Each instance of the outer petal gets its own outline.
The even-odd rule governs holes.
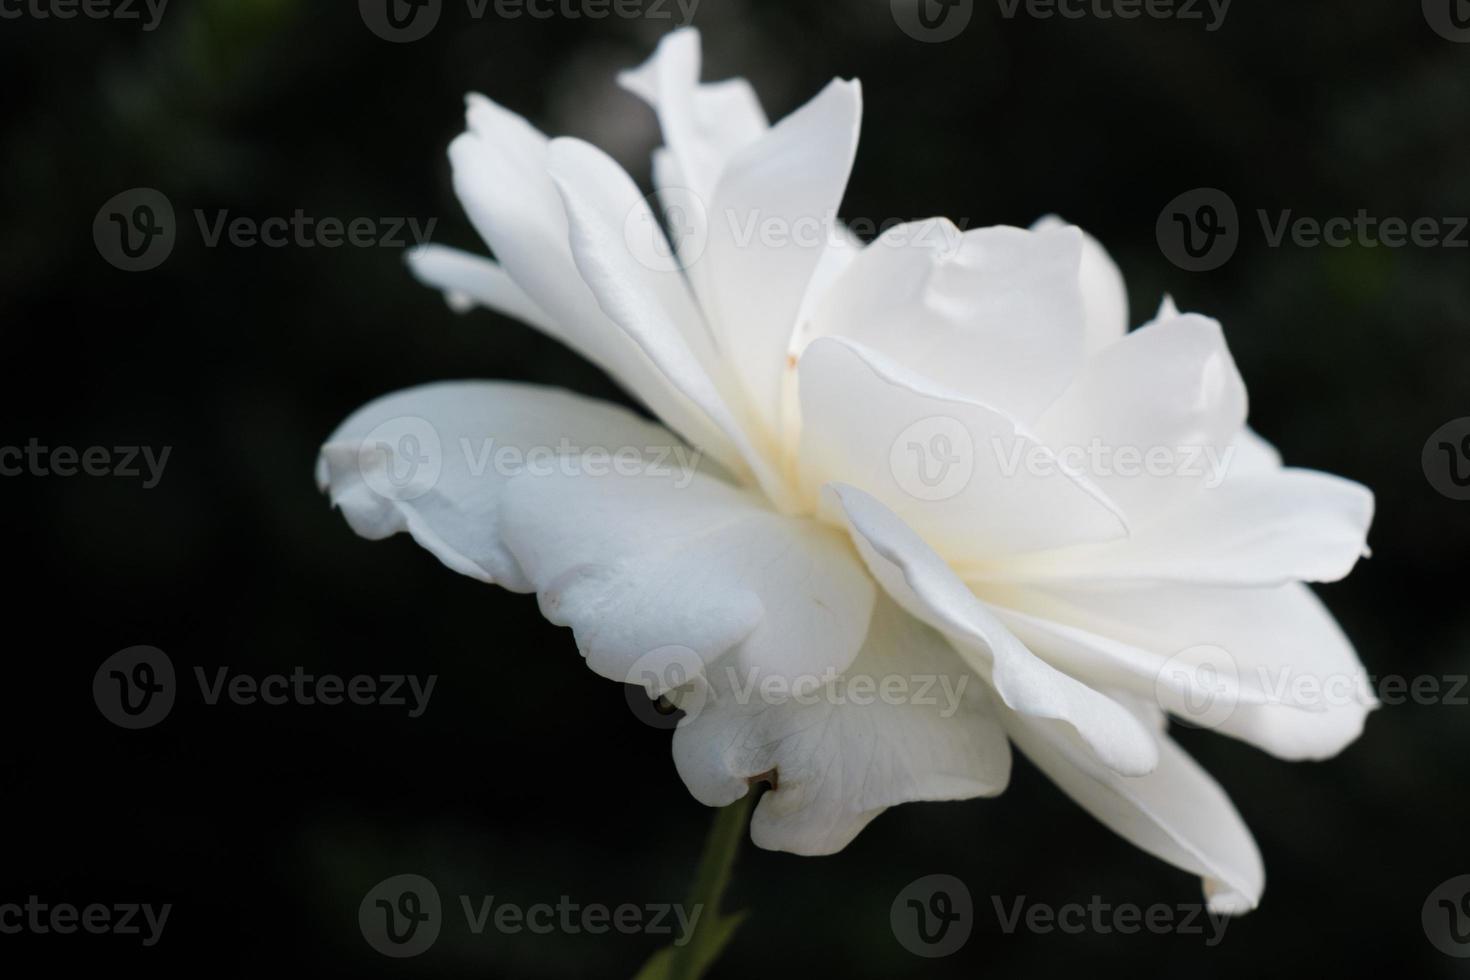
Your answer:
[[[622,222],[631,212],[649,210],[631,180],[607,155],[581,140],[557,139],[548,154],[548,166],[565,204],[573,254],[582,277],[592,290],[601,309],[665,376],[680,379],[680,389],[719,429],[773,500],[786,503],[785,483],[772,470],[764,454],[747,436],[748,413],[739,411],[744,401],[736,389],[726,401],[725,366],[716,356],[699,313],[678,270],[657,271],[640,264],[627,245]]]
[[[1130,689],[1146,699],[1170,695],[1173,681],[1189,674],[1169,669],[1198,648],[1208,648],[1212,670],[1209,689],[1186,692],[1195,711],[1181,711],[1177,701],[1162,701],[1165,708],[1290,760],[1319,760],[1334,756],[1361,734],[1367,715],[1376,705],[1370,681],[1350,642],[1309,587],[1294,584],[1270,589],[1167,588],[1104,593],[1021,590],[984,590],[1000,618],[1042,656],[1095,685]]]
[[[1273,694],[1253,674],[1227,669],[1216,671],[1219,650],[1212,644],[1197,644],[1197,655],[1190,659],[1170,660],[1179,650],[1160,651],[1151,646],[1141,646],[1112,634],[1095,633],[1071,624],[1084,616],[1068,610],[1052,595],[1032,591],[986,588],[978,590],[1001,623],[1050,664],[1100,690],[1126,690],[1144,698],[1157,699],[1159,709],[1196,721],[1220,703],[1222,711],[1245,705],[1258,706],[1273,703]]]
[[[1085,345],[1088,353],[1094,353],[1122,338],[1127,333],[1129,322],[1129,307],[1125,283],[1119,268],[1101,244],[1093,237],[1084,233],[1080,275],[1085,307],[1086,333]],[[1045,231],[1069,226],[1055,214],[1038,219],[1031,228],[1036,231]]]
[[[548,316],[499,264],[479,256],[439,245],[424,245],[407,252],[407,261],[416,278],[426,285],[442,290],[450,306],[457,312],[466,312],[478,305],[520,320],[554,336],[558,329]]]
[[[851,342],[829,337],[816,340],[803,353],[800,370],[802,425],[800,462],[804,491],[810,495],[828,480],[854,484],[880,499],[951,560],[964,563],[1073,543],[1121,538],[1127,531],[1121,515],[1101,491],[1055,466],[1047,473],[1013,461],[1047,456],[1047,451],[1012,418],[993,408],[937,388],[872,351]],[[940,476],[929,495],[926,476]]]
[[[757,674],[741,674],[723,661],[712,668],[709,692],[688,702],[691,713],[674,733],[674,756],[678,770],[696,799],[720,807],[745,795],[752,781],[761,776],[775,784],[762,798],[752,819],[752,838],[761,847],[810,855],[838,852],[887,806],[918,800],[951,800],[999,794],[1008,782],[1011,754],[984,685],[958,658],[943,638],[880,596],[864,648],[843,676],[826,684],[810,698],[762,696]]]
[[[618,681],[638,680],[650,669],[658,678],[681,657],[686,678],[670,676],[667,687],[676,687],[700,666],[733,649],[735,666],[787,678],[814,678],[847,668],[863,644],[877,590],[843,534],[814,521],[777,515],[760,496],[703,474],[677,474],[671,479],[613,477],[598,479],[559,470],[523,474],[508,484],[502,506],[505,543],[537,592],[546,618],[574,629],[578,646],[595,672]]]
[[[699,32],[688,27],[666,36],[647,63],[620,76],[620,82],[657,110],[666,145],[654,153],[654,177],[680,259],[730,358],[750,390],[755,413],[766,422],[769,434],[791,445],[794,429],[794,380],[785,362],[794,331],[863,246],[834,216],[850,169],[860,113],[856,85],[835,85],[772,131],[755,93],[745,78],[701,85]]]
[[[652,106],[658,115],[666,146],[684,186],[707,201],[712,199],[714,188],[732,155],[762,137],[768,129],[767,119],[752,88],[745,79],[738,78],[718,83],[700,84],[701,64],[700,35],[696,28],[682,28],[663,37],[655,53],[644,65],[620,74],[618,82]]]
[[[963,232],[944,219],[931,219],[893,227],[860,253],[816,308],[808,336],[838,336],[860,343],[941,386],[1000,409],[1026,423],[1036,418],[1069,384],[1084,360],[1083,295],[1078,277],[1084,238],[1076,228],[1064,227],[1040,233],[1002,226]]]
[[[570,248],[568,222],[560,194],[547,171],[548,140],[523,119],[479,95],[469,97],[469,129],[449,147],[456,191],[477,229],[493,249],[505,271],[547,318],[539,324],[557,338],[601,366],[645,403],[661,419],[737,473],[744,473],[744,461],[725,433],[683,389],[701,383],[698,375],[671,377],[652,361],[640,344],[608,319],[579,274]],[[459,279],[436,280],[435,284],[454,294],[462,292]]]
[[[324,444],[317,465],[318,482],[357,533],[374,541],[405,530],[453,570],[520,592],[532,588],[502,540],[501,498],[510,473],[495,463],[495,452],[508,448],[522,455],[535,448],[551,450],[564,444],[615,449],[634,447],[664,452],[684,446],[670,432],[617,406],[550,388],[503,382],[458,382],[427,385],[380,398],[350,416]]]
[[[700,296],[715,332],[716,343],[744,385],[757,415],[767,420],[770,435],[779,435],[783,385],[800,312],[817,268],[833,242],[846,242],[836,218],[854,159],[861,119],[861,95],[857,82],[834,80],[826,89],[728,162],[712,198],[708,248],[694,268],[706,263],[710,294]]]
[[[911,529],[873,498],[852,487],[832,483],[825,496],[825,505],[842,515],[866,564],[880,584],[904,609],[945,634],[974,669],[990,682],[1004,703],[1012,709],[1067,731],[1066,737],[1075,738],[1112,770],[1135,775],[1148,772],[1159,762],[1153,738],[1130,712],[1109,698],[1039,660],[971,593],[949,568]]]
[[[1054,730],[1021,715],[1001,709],[1002,722],[1019,749],[1065,792],[1108,827],[1143,850],[1201,877],[1211,912],[1237,914],[1256,908],[1264,888],[1265,874],[1259,851],[1236,809],[1218,784],[1164,733],[1158,731],[1159,765],[1152,773],[1139,777],[1123,777],[1099,764]]]
[[[566,209],[572,255],[587,278],[587,264],[580,256],[591,247],[616,251],[616,271],[662,308],[658,324],[638,324],[639,331],[623,328],[669,376],[697,378],[702,372],[717,380],[720,369],[706,323],[680,270],[655,267],[637,260],[625,233],[627,223],[655,222],[651,209],[631,177],[607,153],[582,140],[562,136],[548,143],[547,168]],[[600,281],[589,281],[590,288],[604,308],[605,288]],[[667,363],[675,351],[686,363]]]
[[[1328,582],[1343,578],[1366,551],[1366,537],[1374,512],[1373,493],[1355,482],[1310,470],[1286,469],[1264,475],[1240,475],[1215,488],[1195,491],[1184,504],[1136,526],[1128,540],[1068,548],[970,567],[965,577],[977,581],[1105,588],[1145,584],[1180,584],[1267,587],[1298,581]]]
[[[1225,459],[1225,452],[1244,425],[1247,409],[1245,387],[1226,346],[1219,324],[1201,316],[1187,315],[1148,324],[1095,355],[1072,385],[1035,424],[1037,433],[1054,451],[1068,448],[1091,464],[1093,447],[1105,452],[1087,474],[1122,506],[1136,525],[1168,501],[1201,489],[1212,474],[1211,466],[1185,464]],[[1144,456],[1151,452],[1168,453],[1171,464],[1153,475],[1134,462],[1125,470],[1124,451]]]
[[[1273,445],[1250,428],[1244,428],[1237,436],[1231,447],[1232,458],[1230,473],[1239,476],[1268,474],[1282,469],[1282,456]]]

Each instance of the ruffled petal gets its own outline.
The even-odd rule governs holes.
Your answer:
[[[349,417],[323,445],[317,464],[318,482],[357,533],[375,541],[405,530],[453,570],[519,592],[532,588],[502,540],[501,504],[504,486],[532,450],[550,454],[571,446],[637,450],[668,455],[690,451],[668,431],[620,407],[553,388],[505,382],[454,382],[427,385],[394,393],[368,404]]]
[[[800,465],[804,492],[810,495],[828,481],[854,484],[881,500],[949,560],[959,564],[1080,542],[1119,539],[1128,531],[1120,513],[1100,490],[1054,464],[1049,471],[1036,471],[1020,461],[1049,454],[1015,419],[991,407],[937,387],[873,351],[841,338],[819,338],[805,350],[800,364],[801,440]]]
[[[559,139],[552,142],[547,165],[565,204],[572,251],[578,270],[606,316],[666,378],[676,379],[679,389],[721,433],[773,501],[788,503],[786,486],[768,462],[768,455],[748,437],[749,419],[738,391],[730,388],[724,362],[716,356],[703,321],[679,270],[651,268],[640,262],[627,243],[624,221],[639,212],[651,220],[647,205],[626,173],[606,154],[581,140]]]
[[[1010,750],[984,686],[938,634],[880,596],[863,649],[844,674],[827,680],[812,696],[797,698],[782,690],[761,691],[762,676],[717,664],[710,670],[710,688],[680,701],[690,711],[674,734],[674,758],[680,774],[696,798],[711,806],[724,806],[745,795],[757,778],[771,783],[752,817],[751,834],[757,846],[807,855],[829,854],[841,850],[875,817],[891,805],[920,800],[952,800],[1000,794],[1009,780]]]
[[[1120,339],[1127,333],[1129,322],[1129,306],[1126,287],[1121,271],[1103,246],[1092,236],[1084,233],[1080,272],[1086,324],[1085,347],[1089,354],[1099,351]],[[1045,231],[1068,227],[1068,223],[1053,214],[1037,220],[1031,228],[1035,231]]]
[[[455,189],[472,222],[493,250],[503,270],[546,317],[536,324],[604,369],[649,407],[662,421],[739,474],[745,474],[745,459],[726,434],[685,391],[707,381],[708,363],[675,377],[656,364],[641,345],[604,314],[595,295],[582,279],[572,253],[569,224],[562,197],[548,170],[549,141],[523,118],[475,94],[468,99],[468,130],[450,145]],[[435,279],[434,283],[455,296],[463,283]],[[682,323],[692,331],[683,343],[697,342],[698,321]]]
[[[594,671],[613,680],[641,682],[649,669],[659,678],[678,661],[686,675],[728,652],[735,667],[790,679],[818,677],[847,669],[863,643],[877,591],[844,535],[815,521],[778,515],[759,495],[686,468],[666,478],[626,477],[588,478],[575,466],[517,476],[506,487],[501,511],[504,541],[537,594],[543,614],[552,622],[573,628],[578,647]],[[685,679],[670,675],[666,687],[678,687]]]
[[[697,28],[682,28],[663,37],[654,54],[643,65],[620,74],[617,81],[656,110],[671,164],[678,172],[677,184],[709,201],[730,157],[761,138],[770,127],[755,92],[744,78],[701,84],[701,42]]]
[[[1103,694],[1036,658],[951,571],[941,558],[920,539],[918,535],[878,501],[853,487],[832,483],[825,494],[825,505],[843,517],[867,566],[884,589],[903,609],[942,632],[975,670],[990,683],[1008,707],[1050,725],[1066,729],[1111,770],[1134,775],[1150,772],[1159,760],[1153,738],[1131,713]]]
[[[937,385],[1002,410],[1024,423],[1035,419],[1070,383],[1084,361],[1083,298],[1079,274],[1084,238],[1071,226],[1040,232],[1000,226],[963,232],[943,218],[895,226],[862,250],[815,308],[808,337],[835,336],[862,344]]]
[[[1134,525],[1179,498],[1209,487],[1227,461],[1226,450],[1244,426],[1247,409],[1245,387],[1230,355],[1218,322],[1194,314],[1154,322],[1134,331],[1091,358],[1079,376],[1035,424],[1037,434],[1052,450],[1065,454],[1125,509]]]

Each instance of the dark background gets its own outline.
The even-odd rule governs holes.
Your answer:
[[[465,377],[521,379],[622,399],[599,370],[529,329],[485,312],[461,318],[409,277],[395,248],[204,248],[193,209],[252,216],[438,217],[435,240],[483,251],[452,196],[444,147],[461,128],[461,93],[480,89],[550,131],[601,142],[645,183],[654,120],[611,76],[646,57],[670,20],[473,20],[452,0],[433,35],[393,45],[368,32],[353,2],[174,0],[156,32],[110,21],[0,20],[0,313],[6,380],[0,387],[0,445],[173,447],[163,481],[22,476],[0,480],[7,564],[0,901],[173,903],[158,946],[119,936],[0,936],[0,971],[90,963],[231,975],[294,967],[337,976],[629,976],[663,940],[647,936],[472,936],[454,923],[424,957],[391,962],[365,945],[355,917],[364,892],[388,874],[424,873],[445,896],[495,894],[500,901],[671,902],[682,899],[710,816],[680,785],[664,734],[638,722],[618,689],[583,668],[569,633],[543,623],[533,602],[450,573],[404,537],[374,544],[355,537],[312,485],[315,448],[345,415],[379,394],[425,381]],[[1378,492],[1373,558],[1323,593],[1375,676],[1463,675],[1470,628],[1464,601],[1470,506],[1437,494],[1421,472],[1420,450],[1435,428],[1470,411],[1470,250],[1268,247],[1252,215],[1259,208],[1316,217],[1470,215],[1470,47],[1438,37],[1414,2],[1236,2],[1213,34],[1198,22],[1006,19],[986,0],[956,41],[919,44],[896,27],[885,0],[810,3],[703,0],[707,79],[745,73],[778,118],[836,74],[863,78],[866,125],[844,215],[1022,224],[1053,210],[1097,233],[1123,266],[1138,324],[1165,292],[1222,320],[1252,395],[1252,422],[1296,463],[1355,477]],[[1199,936],[1003,934],[990,896],[1044,902],[1198,902],[1198,882],[1115,839],[1022,760],[1002,798],[892,809],[835,858],[743,851],[728,902],[752,913],[714,975],[1040,976],[1070,968],[1116,976],[1463,975],[1468,964],[1435,951],[1419,923],[1423,901],[1444,879],[1470,872],[1466,827],[1470,706],[1435,704],[1381,709],[1361,740],[1328,764],[1289,764],[1208,732],[1179,735],[1228,790],[1257,836],[1269,870],[1264,903],[1209,950]],[[203,707],[192,669],[438,674],[425,716],[382,707]],[[179,705],[157,728],[125,732],[102,718],[89,692],[100,661],[134,643],[162,647],[187,681]],[[1153,226],[1166,201],[1196,186],[1221,187],[1240,205],[1246,232],[1236,257],[1213,273],[1183,273],[1160,254]],[[889,902],[913,878],[957,874],[976,896],[976,932],[958,955],[926,962],[901,949],[888,926]],[[159,269],[126,274],[98,256],[91,225],[104,200],[139,185],[163,190],[179,213],[179,244]]]

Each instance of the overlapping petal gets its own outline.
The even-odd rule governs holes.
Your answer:
[[[980,562],[966,570],[967,579],[1113,589],[1122,586],[1175,584],[1262,587],[1298,582],[1331,582],[1345,577],[1366,550],[1366,539],[1374,511],[1373,493],[1355,482],[1315,471],[1288,468],[1259,475],[1242,475],[1211,489],[1200,489],[1179,506],[1136,525],[1126,540],[1064,548],[1000,561]]]
[[[712,83],[701,83],[701,44],[698,29],[688,28],[673,31],[661,40],[653,56],[641,66],[621,73],[617,81],[656,110],[669,157],[667,174],[678,174],[678,185],[709,201],[731,157],[764,136],[770,126],[757,96],[746,79],[738,78]]]
[[[804,351],[800,366],[802,430],[799,470],[807,495],[831,480],[861,487],[899,515],[947,558],[959,563],[1123,537],[1128,529],[1118,508],[1097,487],[1055,465],[1044,472],[1011,461],[1048,455],[1048,450],[1014,418],[994,408],[939,387],[868,348],[847,339],[819,338]]]
[[[1123,337],[1129,328],[1129,306],[1126,286],[1120,269],[1102,245],[1094,238],[1084,232],[1080,274],[1085,314],[1085,347],[1089,354],[1098,352]],[[1049,214],[1031,225],[1033,231],[1048,231],[1067,227],[1067,223],[1057,216]]]
[[[519,592],[532,587],[502,539],[501,498],[514,468],[495,465],[496,454],[508,449],[522,462],[533,448],[550,452],[565,443],[586,447],[651,447],[664,450],[682,444],[665,429],[617,406],[553,388],[507,382],[443,382],[400,391],[369,403],[343,422],[322,447],[317,464],[317,481],[357,534],[375,541],[405,531],[453,570]]]
[[[733,650],[737,665],[789,678],[846,670],[863,643],[877,590],[844,536],[832,528],[775,513],[761,495],[730,485],[670,432],[616,407],[552,389],[513,384],[466,383],[425,386],[380,399],[354,414],[322,448],[319,481],[358,533],[375,540],[404,530],[456,571],[518,591],[535,591],[549,620],[572,628],[591,669],[614,680],[630,680],[636,664],[655,672],[691,653],[703,664]]]
[[[1265,873],[1259,850],[1235,807],[1218,784],[1160,729],[1151,733],[1158,741],[1159,766],[1145,776],[1125,777],[1103,766],[1055,730],[1015,712],[1001,710],[1000,719],[1018,748],[1067,794],[1110,829],[1143,850],[1201,877],[1210,911],[1237,915],[1257,907],[1264,889]]]
[[[743,796],[757,778],[770,782],[773,788],[763,795],[752,819],[752,838],[759,846],[809,855],[838,852],[886,807],[915,800],[951,800],[1000,794],[1009,780],[1009,747],[987,690],[938,633],[914,619],[885,597],[878,598],[865,645],[848,669],[807,696],[763,696],[760,685],[765,678],[721,663],[711,667],[709,687],[684,701],[691,713],[674,734],[674,762],[693,795],[708,805],[723,806]]]
[[[707,250],[697,264],[708,263],[715,275],[706,306],[719,346],[742,381],[758,414],[767,419],[772,434],[778,433],[783,390],[799,316],[813,278],[832,242],[842,243],[836,217],[856,152],[861,116],[861,93],[856,82],[834,80],[817,97],[778,123],[759,140],[743,149],[729,161],[714,192]]]
[[[1043,658],[1097,686],[1132,691],[1197,724],[1206,724],[1290,761],[1330,759],[1356,740],[1376,702],[1368,675],[1340,627],[1308,587],[1295,583],[1271,588],[1217,588],[1177,587],[1099,592],[1022,589],[981,589],[997,616]],[[1210,667],[1203,686],[1191,671],[1169,669],[1185,663],[1195,650]]]
[[[624,229],[627,216],[649,211],[630,178],[605,154],[581,140],[561,139],[554,141],[548,154],[548,168],[565,205],[572,251],[577,269],[604,314],[631,340],[664,378],[678,379],[680,391],[712,422],[768,495],[782,505],[788,504],[786,484],[772,468],[769,448],[759,446],[742,396],[732,389],[727,365],[717,359],[703,320],[678,270],[649,268],[628,245]]]
[[[855,251],[852,240],[836,218],[855,156],[861,120],[861,92],[857,82],[835,80],[809,102],[771,127],[748,84],[742,79],[700,85],[699,34],[690,28],[668,35],[645,65],[620,77],[622,83],[657,110],[666,145],[655,158],[655,179],[671,222],[682,226],[676,243],[720,350],[746,391],[754,415],[769,439],[781,437],[789,353],[799,321],[818,275],[827,282]]]
[[[648,406],[668,428],[603,403],[536,386],[459,382],[403,391],[359,410],[323,446],[317,477],[356,532],[373,539],[405,530],[453,570],[537,596],[546,618],[569,627],[593,671],[671,698],[690,712],[674,736],[675,765],[697,799],[720,806],[771,780],[751,826],[757,844],[809,855],[838,851],[887,805],[998,794],[1010,775],[1007,736],[1085,808],[1140,847],[1202,877],[1212,910],[1240,913],[1258,903],[1265,880],[1256,846],[1224,793],[1164,733],[1164,711],[1181,714],[1201,696],[1227,700],[1213,726],[1286,759],[1325,759],[1356,738],[1374,704],[1362,664],[1306,582],[1341,578],[1365,551],[1373,495],[1349,480],[1283,467],[1275,448],[1246,427],[1246,393],[1217,323],[1164,303],[1153,323],[1129,334],[1127,293],[1118,267],[1095,240],[1058,220],[962,233],[942,218],[899,226],[864,248],[836,219],[855,154],[862,109],[858,84],[839,80],[773,127],[744,79],[702,84],[698,33],[679,30],[621,81],[657,111],[666,144],[654,154],[654,178],[678,254],[669,262],[661,222],[631,179],[606,154],[579,140],[549,140],[522,118],[480,96],[469,97],[468,129],[450,148],[456,190],[495,260],[433,245],[409,253],[411,269],[462,311],[479,305],[522,320],[584,353]],[[853,700],[852,681],[932,677],[950,699]],[[1163,450],[1195,470],[1122,472],[1115,459]],[[1167,668],[1204,646],[1225,652],[1228,677]],[[1099,448],[1114,455],[1107,471],[1073,453]],[[521,464],[505,468],[496,450],[512,450]]]
[[[606,370],[672,428],[736,472],[745,472],[746,458],[732,442],[728,432],[709,417],[709,409],[688,392],[709,386],[713,360],[698,358],[699,320],[675,322],[672,334],[657,338],[663,347],[691,349],[686,362],[699,366],[674,377],[652,360],[646,349],[647,336],[632,337],[606,316],[580,274],[572,253],[569,224],[562,197],[549,172],[549,140],[522,118],[479,95],[468,98],[468,129],[450,147],[455,189],[470,218],[495,253],[499,266],[542,317],[528,319]],[[455,298],[474,294],[465,288],[463,263],[444,262],[418,260],[415,271]],[[526,309],[518,299],[496,303],[498,308]],[[498,295],[480,290],[487,299]],[[490,285],[481,269],[483,285]]]
[[[579,647],[594,672],[618,681],[640,680],[646,670],[661,678],[678,661],[689,672],[691,655],[705,665],[732,650],[733,665],[808,686],[827,672],[845,670],[860,650],[869,625],[876,589],[841,533],[811,521],[777,514],[760,495],[699,473],[591,479],[566,470],[520,475],[508,483],[502,507],[504,540],[539,597],[542,612],[552,623],[572,627]]]
[[[1246,392],[1217,322],[1197,315],[1181,315],[1155,321],[1116,341],[1090,358],[1081,373],[1034,425],[1039,438],[1054,450],[1074,449],[1078,458],[1097,459],[1087,474],[1138,521],[1203,486],[1216,471],[1209,464],[1229,465],[1225,452],[1246,423]],[[1119,465],[1124,452],[1146,461],[1152,452],[1162,465],[1149,469]]]
[[[995,688],[1003,704],[1044,724],[1062,728],[1112,770],[1132,776],[1150,772],[1158,761],[1155,742],[1137,719],[1111,699],[1035,657],[954,574],[950,567],[910,528],[877,500],[854,487],[831,483],[825,495],[827,506],[845,520],[859,551],[874,577],[903,609],[943,633],[976,671]]]
[[[1080,276],[1085,238],[1078,229],[1065,226],[1038,232],[1000,226],[963,232],[943,218],[898,225],[874,241],[854,259],[815,308],[808,337],[841,337],[863,345],[935,384],[996,408],[1025,423],[1033,420],[1067,387],[1084,362],[1084,303]]]

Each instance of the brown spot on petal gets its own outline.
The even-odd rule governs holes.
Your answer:
[[[779,775],[777,767],[753,776],[747,777],[746,781],[748,785],[753,787],[761,783],[767,784],[770,790],[774,791],[779,789]]]

